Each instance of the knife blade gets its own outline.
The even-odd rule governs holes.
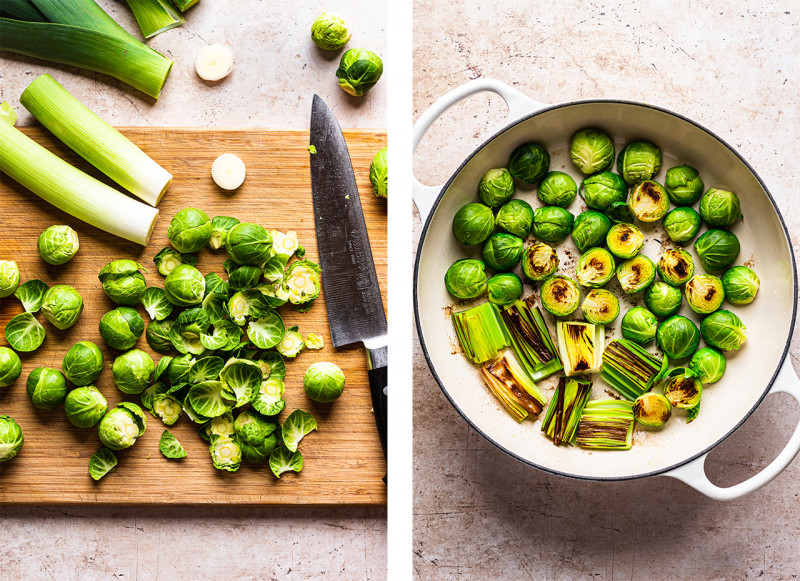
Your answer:
[[[383,451],[386,456],[388,357],[387,323],[360,199],[349,153],[341,128],[333,113],[319,96],[314,94],[310,126],[310,143],[317,152],[310,154],[311,182],[319,261],[321,266],[323,291],[329,319],[332,340],[335,348],[360,342],[366,347],[370,389],[377,428]]]

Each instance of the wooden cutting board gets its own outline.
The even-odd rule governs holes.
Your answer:
[[[159,206],[160,216],[149,245],[145,248],[105,234],[52,207],[0,173],[0,258],[17,260],[23,281],[39,277],[50,285],[61,283],[74,286],[84,298],[85,308],[77,324],[61,332],[37,315],[47,332],[44,344],[32,354],[22,354],[23,374],[12,386],[0,389],[0,414],[11,415],[22,427],[25,443],[16,458],[0,464],[0,503],[202,504],[342,504],[377,505],[386,503],[386,489],[381,477],[387,472],[373,417],[363,349],[359,347],[333,349],[323,297],[306,313],[298,313],[288,305],[279,309],[288,327],[297,324],[304,335],[312,331],[323,335],[326,345],[322,351],[305,350],[294,360],[287,360],[286,409],[279,417],[282,422],[297,407],[313,413],[320,427],[299,444],[305,466],[300,474],[287,473],[278,481],[265,464],[243,464],[236,474],[216,470],[211,463],[207,445],[197,434],[198,427],[184,415],[170,430],[187,449],[188,456],[181,460],[164,459],[157,446],[164,427],[159,419],[147,414],[147,431],[131,448],[118,452],[119,463],[115,471],[96,483],[88,474],[88,459],[100,446],[96,428],[76,429],[65,418],[63,405],[52,411],[38,410],[28,401],[24,382],[33,368],[44,366],[60,369],[63,356],[73,343],[90,339],[103,349],[106,365],[96,384],[112,406],[124,399],[140,404],[139,396],[125,396],[114,386],[110,366],[117,353],[107,347],[97,331],[101,315],[115,306],[103,293],[97,275],[110,260],[125,258],[139,261],[148,269],[147,284],[163,286],[163,278],[154,267],[153,256],[168,243],[166,226],[177,211],[190,205],[204,210],[210,216],[227,215],[282,231],[296,230],[310,260],[318,261],[309,172],[308,131],[125,128],[121,131],[175,176],[171,186]],[[385,132],[349,130],[346,134],[385,304],[386,300],[387,244],[386,202],[373,196],[367,173],[374,154],[386,143]],[[318,361],[334,361],[346,374],[345,393],[333,404],[317,404],[306,397],[301,380],[308,366]],[[40,259],[35,246],[39,233],[52,224],[68,224],[80,234],[80,252],[65,266],[50,266]],[[247,166],[247,181],[233,194],[219,189],[210,178],[210,167],[216,156],[227,152],[237,154]],[[60,156],[98,178],[105,178],[42,128],[22,128],[25,133]],[[223,274],[224,252],[200,251],[197,266],[204,274],[213,271]],[[0,300],[0,329],[23,308],[14,296]],[[136,345],[158,360],[142,336]],[[150,320],[146,312],[139,306],[143,319]],[[7,345],[4,335],[0,334],[0,345]]]

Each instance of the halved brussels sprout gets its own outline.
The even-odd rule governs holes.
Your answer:
[[[606,216],[615,224],[624,223],[633,224],[635,220],[635,216],[626,202],[620,202],[612,202],[606,209],[605,212]]]
[[[21,428],[17,422],[9,416],[5,415],[0,415],[0,462],[7,461],[15,457],[24,444],[24,438]]]
[[[663,186],[657,182],[650,180],[646,180],[637,184],[631,191],[628,198],[628,204],[636,217],[641,221],[648,223],[655,222],[663,218],[669,210],[669,198]]]
[[[558,255],[554,248],[544,243],[537,243],[525,249],[522,256],[521,261],[522,270],[526,277],[534,281],[541,281],[554,274],[557,270],[559,262]]]
[[[367,93],[381,78],[383,70],[383,63],[379,56],[374,52],[361,48],[354,48],[346,51],[342,56],[336,74],[341,89],[352,96],[360,97]]]
[[[162,361],[166,358],[162,358],[157,367],[154,376],[154,383],[146,388],[140,395],[140,400],[143,407],[152,413],[154,401],[156,396],[167,394],[167,393],[171,387],[156,378],[160,376],[159,371],[159,367],[162,367]],[[163,365],[162,374],[166,369],[167,365]]]
[[[694,168],[687,165],[671,167],[666,173],[665,186],[670,199],[675,206],[685,206],[692,205],[700,199],[703,191],[704,185],[698,171]]]
[[[701,383],[706,384],[715,383],[721,379],[726,369],[726,360],[724,354],[714,347],[704,347],[695,352],[692,357],[689,366]]]
[[[595,210],[587,210],[578,215],[574,222],[572,230],[572,238],[579,250],[583,252],[593,247],[601,245],[612,226],[611,222],[607,216]]]
[[[560,242],[569,235],[573,228],[574,216],[568,211],[563,208],[555,206],[549,206],[535,209],[532,230],[532,234],[545,242],[556,243]]]
[[[369,174],[369,178],[373,189],[373,193],[376,197],[386,199],[388,195],[388,147],[382,147],[375,155],[370,165]]]
[[[307,370],[304,376],[304,389],[309,398],[317,402],[324,403],[332,402],[341,396],[345,387],[345,376],[342,370],[335,364],[328,362],[318,362],[311,365]]]
[[[233,437],[235,433],[233,414],[229,411],[222,415],[211,419],[200,431],[201,437],[204,433],[208,440],[214,436]]]
[[[253,289],[235,293],[228,302],[228,312],[232,320],[238,325],[243,326],[246,322],[246,317],[260,317],[269,307],[265,297],[260,291]]]
[[[479,297],[486,291],[487,285],[487,280],[484,262],[474,259],[459,259],[450,266],[446,273],[444,278],[447,291],[454,297],[458,299],[470,299]]]
[[[258,463],[266,461],[272,451],[278,445],[278,426],[257,413],[245,410],[238,415],[234,423],[234,430],[243,452],[244,457],[247,461]]]
[[[216,469],[231,472],[235,472],[240,468],[242,457],[242,449],[239,443],[235,440],[228,437],[215,435],[211,437],[210,447],[209,448],[213,465]]]
[[[168,237],[173,247],[180,253],[194,253],[206,246],[211,236],[211,221],[204,211],[194,208],[188,207],[177,212],[168,226]]]
[[[54,225],[43,231],[39,237],[37,243],[37,249],[42,259],[49,264],[54,265],[62,265],[72,259],[79,250],[79,241],[77,232],[67,225]]]
[[[320,48],[324,50],[337,50],[345,46],[350,39],[351,35],[346,23],[342,17],[335,13],[329,12],[324,12],[316,18],[312,24],[311,35],[312,41]]]
[[[494,229],[494,216],[491,209],[485,205],[477,203],[471,203],[460,208],[453,218],[453,232],[455,236],[461,243],[470,245],[483,243],[492,233]]]
[[[644,236],[640,229],[634,225],[629,223],[618,223],[611,227],[606,236],[606,241],[609,251],[619,258],[628,259],[632,258],[640,252],[644,245]]]
[[[243,265],[229,272],[229,284],[234,290],[239,291],[255,287],[261,279],[262,273],[261,269],[257,267],[248,265]]]
[[[18,267],[15,261],[5,260],[0,260],[0,298],[4,298],[13,294],[18,288],[20,279],[20,275]]]
[[[617,168],[619,173],[628,185],[632,185],[637,184],[646,180],[650,180],[659,172],[662,162],[662,154],[660,148],[649,142],[633,142],[624,147],[620,152],[617,159]]]
[[[119,450],[127,448],[133,445],[138,437],[144,433],[146,428],[146,419],[140,407],[135,404],[127,402],[122,402],[107,412],[98,425],[98,434],[103,445],[112,450]]]
[[[123,259],[110,262],[99,272],[99,279],[106,294],[114,303],[125,305],[134,305],[138,303],[145,293],[147,287],[142,271],[147,272],[142,265],[132,260]]]
[[[580,285],[591,288],[598,288],[603,286],[612,279],[615,273],[615,264],[613,256],[606,249],[596,247],[588,250],[581,255],[577,264],[577,279]]]
[[[663,322],[659,325],[656,336],[658,345],[670,359],[683,359],[688,357],[696,351],[699,343],[700,333],[696,325],[689,319],[683,316],[678,315],[674,315]]]
[[[513,273],[499,273],[491,277],[487,283],[488,301],[503,306],[511,303],[517,300],[521,295],[523,290],[523,286],[519,277]]]
[[[321,270],[319,265],[308,260],[301,260],[292,263],[286,271],[283,281],[280,287],[280,295],[294,305],[309,305],[319,296],[322,287],[321,278]]]
[[[0,346],[0,387],[7,387],[13,384],[19,378],[22,370],[21,361],[18,355],[12,350],[4,346]]]
[[[689,281],[694,273],[694,267],[693,260],[690,254],[684,249],[667,249],[662,255],[657,265],[657,271],[662,280],[673,286],[679,286]]]
[[[74,389],[67,394],[65,401],[65,413],[68,421],[77,427],[82,428],[90,428],[96,425],[102,418],[106,412],[108,407],[106,399],[100,391],[94,386],[85,386]]]
[[[95,381],[102,371],[104,362],[102,353],[98,346],[92,342],[88,341],[81,341],[72,346],[65,356],[62,362],[62,370],[67,379],[77,386],[87,386],[91,384]]]
[[[700,402],[702,393],[702,384],[694,375],[692,371],[683,367],[671,370],[666,377],[662,386],[665,396],[674,407],[688,410],[697,407]]]
[[[760,280],[751,268],[744,266],[735,266],[724,273],[721,280],[724,289],[725,297],[730,303],[738,305],[748,304],[752,302],[758,292],[760,285]]]
[[[649,286],[655,278],[656,268],[652,261],[647,257],[641,254],[623,262],[617,267],[616,274],[623,291],[627,294],[638,292],[643,290]]]
[[[685,287],[687,302],[694,311],[700,314],[708,314],[713,312],[720,308],[725,297],[725,293],[720,279],[712,275],[703,274],[695,276],[689,280]]]
[[[104,314],[99,323],[99,330],[102,337],[107,344],[112,348],[124,351],[133,347],[144,331],[145,327],[145,322],[134,308],[121,306]],[[153,321],[151,325],[157,322]]]
[[[270,257],[272,249],[272,238],[268,231],[260,225],[249,223],[239,223],[230,230],[225,246],[229,257],[236,263],[262,267]]]
[[[578,283],[569,277],[560,276],[553,276],[544,281],[540,290],[540,298],[543,306],[547,311],[556,316],[567,316],[574,312],[579,306],[581,299],[581,292]]]
[[[205,285],[205,279],[198,269],[193,266],[186,264],[181,264],[174,269],[166,278],[164,282],[164,292],[168,301],[177,306],[184,307],[197,305],[201,303],[204,297]]]
[[[182,408],[179,400],[173,396],[168,394],[159,394],[154,396],[152,410],[153,415],[161,419],[165,425],[172,425],[177,422],[182,412]]]
[[[295,358],[304,347],[304,343],[301,334],[295,330],[286,330],[285,334],[275,348],[282,356],[289,358]]]
[[[211,221],[211,234],[208,245],[212,249],[216,250],[224,247],[231,229],[241,222],[236,218],[225,216],[215,216]]]
[[[195,256],[191,254],[183,254],[172,248],[165,247],[154,256],[153,261],[157,269],[162,276],[167,276],[178,266],[182,264],[187,264],[193,266],[196,264],[197,260]]]
[[[478,189],[479,198],[483,204],[492,208],[497,208],[503,205],[513,197],[515,191],[513,178],[506,168],[497,168],[488,170],[483,176],[480,181]]]
[[[701,226],[701,217],[695,210],[689,207],[679,207],[669,212],[664,219],[664,227],[669,237],[673,242],[682,243],[688,242],[695,238]]]
[[[681,308],[683,297],[679,288],[670,285],[661,281],[653,283],[645,293],[645,302],[649,310],[658,316],[663,317],[668,317],[675,314]]]
[[[285,385],[282,379],[271,377],[262,381],[251,399],[251,404],[255,410],[266,416],[274,416],[280,413],[285,407],[285,401],[284,397],[285,391]]]
[[[626,312],[621,321],[621,332],[625,338],[641,345],[645,345],[655,339],[659,323],[656,315],[644,307],[636,306],[629,309]]]
[[[35,407],[46,410],[53,410],[62,404],[66,398],[68,389],[64,375],[58,370],[45,367],[38,367],[30,372],[26,382],[26,390],[29,398]]]
[[[730,231],[718,229],[712,229],[707,231],[696,240],[694,247],[703,267],[707,271],[717,271],[722,270],[728,267],[735,261],[739,254],[740,250],[740,244],[738,238]]]
[[[701,323],[701,330],[703,338],[708,345],[726,351],[739,349],[746,340],[745,326],[739,317],[733,313],[727,310],[718,310],[703,319]]]
[[[723,227],[730,226],[742,217],[738,196],[733,192],[715,188],[709,188],[700,201],[699,209],[700,215],[704,222],[710,226],[717,227]]]
[[[519,146],[512,152],[509,163],[508,169],[512,176],[529,184],[536,184],[548,173],[550,164],[550,156],[546,149],[541,145],[536,143],[528,143]]]
[[[586,175],[597,173],[607,169],[613,164],[615,151],[613,141],[609,135],[600,129],[592,128],[586,128],[578,131],[573,135],[570,141],[570,157],[572,161],[581,172]]]
[[[146,340],[149,346],[157,353],[168,353],[173,347],[170,337],[171,329],[175,321],[169,320],[160,321],[155,320],[148,323],[146,333]]]
[[[194,308],[183,311],[172,325],[170,332],[170,340],[177,351],[181,353],[190,353],[194,355],[202,355],[205,351],[205,347],[202,342],[201,337],[208,329],[211,324],[206,314],[199,308]]]
[[[522,238],[506,233],[495,233],[485,243],[482,249],[482,257],[486,265],[496,271],[502,271],[512,269],[519,261],[523,251],[523,242]]]
[[[620,304],[618,298],[612,292],[605,289],[592,289],[585,298],[581,306],[582,311],[587,322],[598,325],[606,325],[611,323],[618,317],[620,310]]]
[[[68,328],[75,324],[83,310],[84,306],[83,299],[76,289],[68,285],[54,285],[44,294],[41,311],[46,320],[59,329],[63,330]]]
[[[633,407],[634,417],[639,424],[649,427],[658,427],[662,426],[670,419],[672,411],[672,406],[670,402],[664,395],[654,392],[648,392],[638,397],[635,401]]]
[[[136,349],[125,352],[116,358],[112,365],[112,374],[114,382],[118,389],[124,393],[129,394],[140,394],[144,389],[150,385],[150,381],[155,369],[155,365],[152,359],[146,352]]]
[[[573,178],[567,174],[559,171],[551,171],[543,178],[538,187],[537,195],[540,201],[549,206],[557,206],[565,208],[571,204],[577,195],[577,185]]]
[[[524,239],[530,233],[532,226],[534,213],[532,207],[525,200],[512,199],[501,207],[497,214],[495,221],[496,226],[508,232]]]
[[[34,351],[43,343],[46,333],[44,328],[34,317],[30,312],[25,312],[12,317],[10,321],[6,324],[4,332],[6,340],[15,351],[22,352],[29,352]]]
[[[621,176],[609,171],[605,171],[588,177],[582,181],[580,188],[582,196],[588,207],[600,210],[607,210],[612,204],[625,201],[627,196],[628,189],[627,185]]]

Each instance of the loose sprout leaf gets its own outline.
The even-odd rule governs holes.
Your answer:
[[[283,398],[285,390],[284,380],[271,378],[261,382],[258,389],[254,394],[250,402],[255,410],[267,416],[273,416],[279,414],[285,407],[285,401]]]
[[[217,356],[209,356],[197,360],[190,369],[188,375],[187,380],[192,383],[199,383],[211,380],[216,380],[219,376],[220,372],[225,364],[222,358]]]
[[[162,454],[167,458],[174,459],[186,458],[187,454],[184,448],[176,438],[166,428],[162,433],[160,440],[159,447]]]
[[[272,451],[269,460],[270,469],[271,469],[276,478],[280,478],[282,474],[288,471],[301,472],[303,465],[303,457],[299,451],[292,451],[284,447],[279,447]]]
[[[21,302],[26,312],[33,313],[38,312],[42,305],[45,294],[49,288],[47,284],[37,278],[26,282],[18,287],[14,294]]]
[[[267,351],[261,355],[259,360],[269,365],[270,370],[269,379],[284,379],[286,374],[286,366],[283,357],[279,353],[272,351]]]
[[[316,154],[317,152],[316,148],[314,145],[310,145],[309,144],[308,149],[311,154]]]
[[[29,311],[15,316],[8,322],[5,328],[5,337],[11,347],[18,352],[29,352],[34,351],[43,343],[45,336],[45,329],[34,317]]]
[[[242,333],[241,328],[230,320],[224,320],[215,323],[210,333],[206,332],[202,334],[200,338],[201,342],[207,349],[229,351],[235,348],[239,345]]]
[[[297,450],[298,445],[305,435],[309,434],[310,432],[318,429],[317,420],[309,413],[299,409],[292,412],[285,421],[282,427],[282,439],[287,449],[293,452]]]
[[[258,319],[250,321],[247,332],[248,338],[258,347],[262,349],[267,349],[278,345],[283,338],[285,333],[285,327],[282,319],[276,311],[271,309]]]
[[[244,265],[243,266],[236,268],[229,274],[229,283],[232,288],[238,291],[245,290],[256,286],[261,278],[262,273],[260,268],[254,266]]]
[[[118,462],[114,452],[105,447],[102,447],[90,457],[89,464],[89,474],[95,481],[99,480],[115,468]]]
[[[221,415],[230,410],[236,404],[236,396],[234,392],[222,382],[218,381],[206,381],[191,387],[188,392],[187,399],[192,409],[199,415],[210,419]]]
[[[153,382],[158,382],[160,377],[164,374],[169,366],[169,364],[173,361],[174,357],[167,355],[163,355],[160,359],[155,369],[153,377]]]
[[[284,275],[284,271],[290,257],[284,254],[277,254],[269,259],[263,267],[263,276],[265,280],[271,283],[277,283],[282,282]]]
[[[167,300],[163,289],[158,287],[148,287],[141,300],[143,306],[149,315],[151,320],[156,320],[160,321],[166,319],[172,313],[174,306]]]
[[[183,406],[183,410],[187,415],[193,422],[203,424],[214,418],[204,416],[198,413],[193,409],[188,396],[188,395],[184,398]]]
[[[153,406],[154,400],[158,395],[166,394],[169,388],[164,382],[156,381],[155,383],[145,389],[140,395],[142,406],[153,414]]]
[[[220,379],[236,394],[236,407],[244,405],[251,400],[261,382],[263,374],[260,366],[251,360],[233,358],[228,360],[221,372],[219,374]]]
[[[213,292],[206,295],[202,302],[201,307],[211,323],[214,324],[226,319],[228,315],[228,299],[227,295],[221,293]]]
[[[212,293],[216,293],[228,296],[230,295],[230,287],[227,281],[223,280],[217,273],[211,272],[205,276],[205,296]]]

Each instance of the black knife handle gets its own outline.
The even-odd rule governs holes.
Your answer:
[[[374,415],[381,444],[385,458],[387,454],[387,405],[388,399],[387,395],[388,373],[388,347],[384,346],[379,348],[367,349],[368,363],[368,375]]]

